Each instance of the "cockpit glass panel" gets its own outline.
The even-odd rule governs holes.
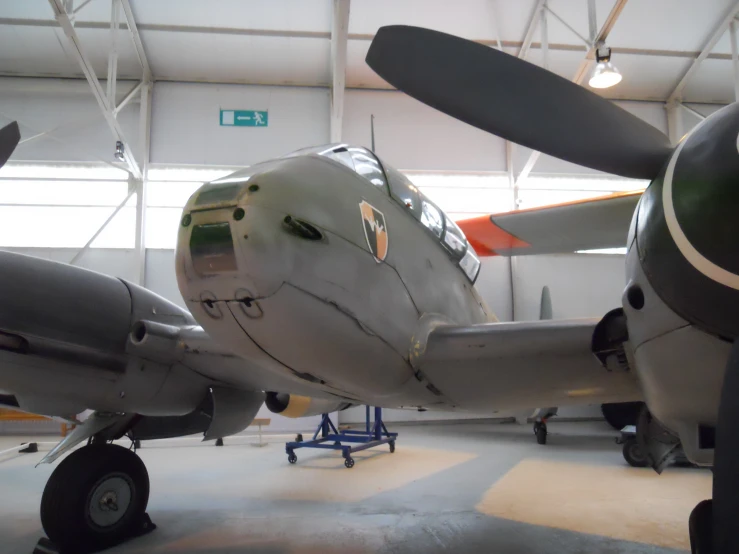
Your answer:
[[[463,232],[461,230],[455,223],[447,217],[446,220],[446,228],[444,236],[444,244],[456,259],[461,260],[465,253],[467,248],[467,242]]]
[[[329,158],[342,164],[351,169],[371,183],[386,192],[388,191],[385,173],[381,164],[371,151],[360,147],[353,147],[343,144],[336,144],[306,148],[296,151],[283,157],[286,158],[313,154]]]
[[[471,246],[468,246],[466,253],[459,263],[460,266],[473,284],[475,282],[480,270],[481,263],[474,250]]]
[[[437,238],[441,238],[444,228],[444,219],[441,211],[420,193],[421,199],[421,221],[426,227],[432,231]]]
[[[392,198],[409,210],[416,219],[421,220],[422,212],[422,208],[418,190],[407,177],[395,169],[389,166],[385,166],[385,171],[388,177],[390,192]]]
[[[378,160],[371,152],[363,148],[349,147],[348,150],[351,155],[354,165],[355,171],[364,177],[374,185],[387,191],[387,185],[383,169]]]

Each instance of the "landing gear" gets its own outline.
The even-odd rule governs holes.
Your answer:
[[[713,543],[713,504],[712,500],[705,500],[696,505],[691,514],[689,520],[689,533],[691,545],[691,554],[714,554]]]
[[[139,457],[128,449],[110,444],[99,443],[86,446],[74,452],[64,459],[52,474],[44,490],[41,503],[41,520],[44,530],[53,544],[62,552],[89,553],[113,546],[131,538],[149,532],[155,528],[145,511],[149,494],[149,480],[147,470]]]
[[[623,458],[632,466],[641,468],[648,467],[649,463],[647,457],[640,447],[635,436],[630,436],[623,442]]]
[[[548,432],[546,422],[544,421],[535,421],[533,427],[533,431],[536,437],[537,443],[541,445],[545,445],[547,441],[547,436]]]

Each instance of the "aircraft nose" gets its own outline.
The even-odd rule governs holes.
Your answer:
[[[218,201],[218,205],[199,209],[196,201],[186,208],[179,229],[176,262],[178,284],[183,297],[187,300],[198,302],[221,300],[242,300],[246,298],[265,298],[275,293],[286,279],[292,268],[291,247],[282,228],[289,215],[274,209],[248,203],[248,185],[247,196],[229,201]],[[210,189],[206,189],[204,193],[218,195]]]

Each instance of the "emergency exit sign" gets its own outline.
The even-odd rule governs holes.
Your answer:
[[[220,110],[220,125],[225,126],[268,127],[268,111],[242,110]]]

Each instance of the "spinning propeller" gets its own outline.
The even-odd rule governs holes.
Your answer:
[[[637,238],[642,265],[661,298],[680,316],[715,336],[733,338],[734,347],[727,363],[719,411],[714,459],[713,532],[716,548],[705,554],[733,554],[739,552],[739,535],[734,529],[739,513],[739,435],[734,427],[739,416],[739,289],[739,256],[735,245],[739,227],[736,209],[739,204],[739,104],[732,105],[711,116],[674,150],[666,136],[647,123],[587,89],[528,62],[480,44],[440,32],[421,28],[401,25],[379,28],[366,57],[367,65],[397,89],[446,114],[505,139],[573,163],[609,173],[653,181],[640,201]],[[709,528],[700,535],[710,538],[710,505],[700,524]],[[695,522],[691,515],[691,536]]]

